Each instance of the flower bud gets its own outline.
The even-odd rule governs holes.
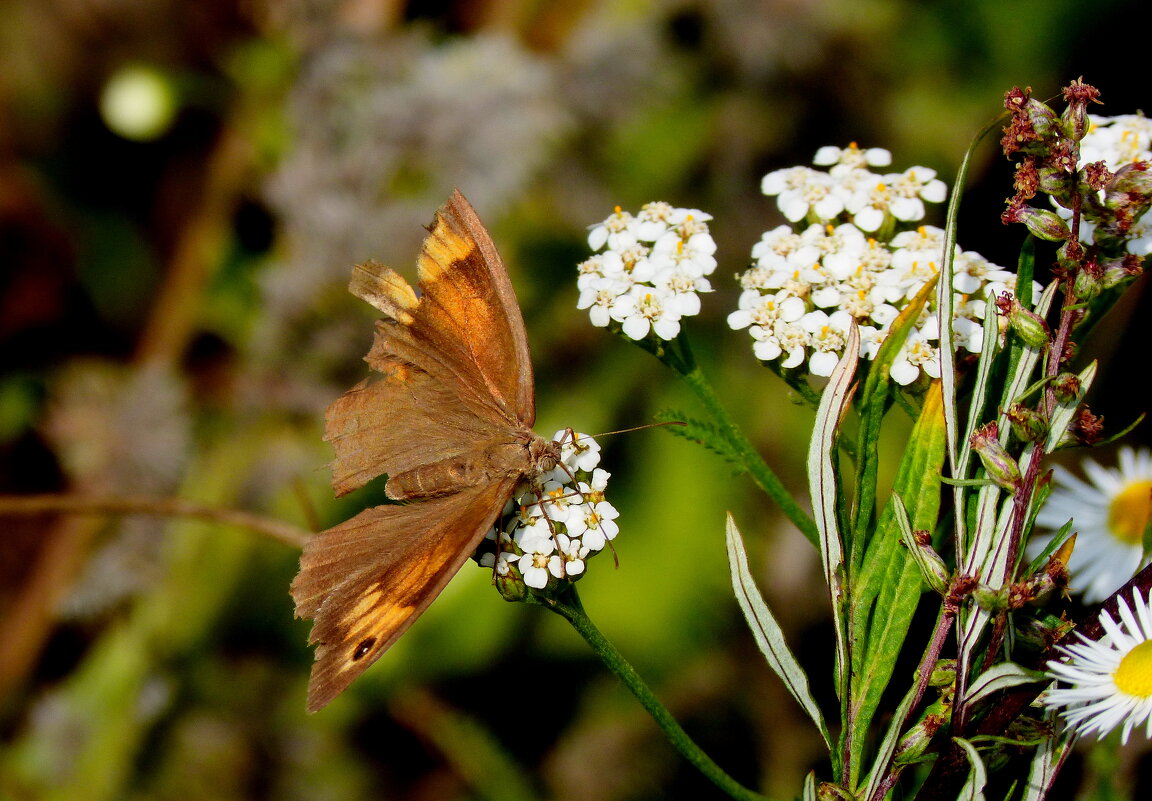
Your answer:
[[[1043,240],[1056,242],[1067,240],[1071,234],[1066,221],[1054,212],[1025,205],[1020,208],[1016,222],[1022,222],[1032,234]],[[1042,181],[1042,189],[1044,185]],[[1054,192],[1050,194],[1058,194]]]
[[[1063,98],[1067,104],[1062,116],[1063,127],[1070,138],[1078,142],[1084,138],[1088,128],[1086,108],[1089,102],[1098,102],[1099,90],[1078,78],[1063,90]]]
[[[1020,470],[1016,461],[999,442],[998,426],[994,421],[978,428],[970,439],[970,445],[979,457],[990,479],[998,485],[1011,493],[1015,493],[1022,479]]]
[[[1062,404],[1073,402],[1078,398],[1081,386],[1081,382],[1078,376],[1074,373],[1064,372],[1052,379],[1051,384],[1057,401]]]
[[[929,680],[929,686],[936,687],[946,687],[955,683],[958,663],[956,659],[939,659],[933,668]]]
[[[998,589],[993,588],[987,585],[981,584],[971,593],[973,598],[978,606],[984,611],[994,614],[1007,611],[1009,607],[1010,586],[1006,585]]]
[[[1123,258],[1107,262],[1103,265],[1104,269],[1102,280],[1102,284],[1105,289],[1111,289],[1126,283],[1141,275],[1143,270],[1141,257],[1134,254],[1126,254]]]
[[[1094,262],[1084,263],[1081,269],[1076,272],[1073,284],[1073,295],[1080,302],[1089,301],[1097,297],[1103,289],[1103,273]]]
[[[919,530],[912,533],[912,542],[908,542],[905,537],[901,537],[901,541],[909,550],[918,566],[925,581],[933,590],[942,595],[947,593],[951,579],[951,572],[943,558],[932,548],[930,535],[928,531]]]
[[[519,571],[514,563],[509,563],[508,572],[502,575],[498,572],[495,576],[494,582],[499,593],[506,601],[513,602],[523,601],[528,593],[528,589]]]
[[[997,306],[999,312],[1006,317],[1012,329],[1029,348],[1038,349],[1046,346],[1050,340],[1050,330],[1046,322],[1038,315],[1024,308],[1014,297],[1007,302],[998,301]]]
[[[1046,417],[1039,412],[1020,403],[1014,403],[1006,410],[1006,415],[1011,425],[1013,433],[1019,440],[1026,442],[1041,442],[1048,434],[1048,423]]]
[[[893,757],[893,765],[906,765],[919,762],[926,752],[934,737],[950,720],[951,704],[939,711],[929,711],[924,715],[923,719],[914,726],[902,737],[895,750]]]

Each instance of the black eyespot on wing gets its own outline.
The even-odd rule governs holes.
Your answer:
[[[376,642],[376,637],[369,637],[358,644],[352,655],[352,661],[358,661],[367,655],[373,648]]]

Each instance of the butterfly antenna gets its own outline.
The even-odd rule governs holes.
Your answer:
[[[623,429],[604,432],[589,436],[595,439],[606,436],[634,432],[653,428],[669,426],[685,426],[688,424],[683,421],[661,421],[663,422],[652,423]]]

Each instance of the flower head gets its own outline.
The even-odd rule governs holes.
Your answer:
[[[1061,708],[1066,723],[1078,733],[1103,735],[1122,725],[1121,739],[1125,744],[1132,729],[1146,724],[1146,736],[1152,739],[1152,614],[1147,599],[1139,589],[1133,589],[1131,608],[1124,597],[1118,598],[1119,623],[1106,610],[1101,612],[1099,621],[1105,633],[1101,639],[1095,641],[1080,637],[1080,641],[1058,648],[1066,657],[1048,662],[1048,675],[1067,686],[1051,690],[1044,701],[1049,707]]]
[[[925,203],[941,203],[948,189],[932,169],[920,166],[879,176],[868,168],[889,165],[892,156],[883,149],[862,149],[854,144],[847,148],[823,147],[813,161],[827,172],[805,166],[776,170],[763,177],[762,192],[776,196],[778,208],[794,225],[782,225],[764,234],[750,253],[756,263],[740,276],[742,291],[737,309],[727,317],[730,328],[749,330],[756,358],[790,370],[806,363],[810,374],[827,377],[842,354],[849,324],[856,324],[861,338],[861,359],[874,359],[899,313],[942,268],[946,234],[941,228],[916,223],[926,215]],[[954,247],[954,331],[956,345],[975,354],[983,347],[985,302],[992,291],[1014,283],[1015,274],[988,262],[979,254]],[[932,297],[892,363],[889,376],[900,385],[912,384],[923,376],[940,377],[939,326]]]
[[[587,560],[603,549],[620,532],[616,520],[619,513],[604,497],[610,473],[599,467],[600,447],[593,437],[569,430],[560,430],[552,438],[561,445],[561,463],[549,473],[536,476],[516,493],[477,552],[476,559],[482,565],[494,569],[498,577],[519,585],[509,590],[504,585],[500,591],[510,600],[522,600],[524,586],[541,591],[560,582],[575,580],[585,573]]]
[[[605,327],[615,323],[626,336],[638,340],[652,336],[670,341],[679,334],[681,318],[698,314],[701,306],[698,293],[712,291],[707,277],[716,269],[715,244],[706,225],[711,216],[696,209],[677,208],[661,201],[647,204],[635,215],[619,208],[602,222],[591,227],[587,241],[596,254],[578,266],[579,309],[588,309],[593,326]]]
[[[1119,452],[1119,467],[1106,468],[1091,460],[1085,460],[1082,467],[1090,482],[1082,480],[1063,467],[1054,467],[1055,487],[1036,517],[1038,525],[1057,530],[1072,520],[1072,530],[1078,532],[1077,545],[1068,564],[1073,590],[1079,589],[1088,604],[1100,601],[1112,593],[1143,566],[1143,535],[1152,518],[1152,452],[1146,449],[1123,448]],[[1035,537],[1031,547],[1039,552],[1051,537]]]

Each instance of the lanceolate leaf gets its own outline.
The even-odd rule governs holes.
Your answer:
[[[758,645],[773,670],[779,675],[789,692],[816,724],[830,750],[832,743],[824,718],[810,691],[807,676],[788,647],[781,629],[759,591],[750,573],[741,536],[732,517],[729,512],[726,527],[726,540],[733,587],[736,597]]]
[[[1066,731],[1058,735],[1042,738],[1033,757],[1028,777],[1020,801],[1042,801],[1053,787],[1057,776],[1066,759],[1071,752],[1077,736]],[[1049,709],[1044,719],[1049,725],[1056,726],[1056,711]]]
[[[851,402],[854,375],[858,364],[860,341],[857,326],[851,325],[848,331],[848,338],[843,355],[835,367],[823,392],[815,420],[807,460],[808,480],[824,575],[828,588],[836,642],[836,691],[841,703],[841,719],[846,722],[854,704],[851,694],[849,635],[847,621],[849,600],[844,557],[842,525],[846,518],[846,511],[841,505],[836,461],[834,455],[840,423]],[[832,753],[834,774],[849,786],[854,783],[859,767],[856,763],[845,763],[852,753],[851,738],[854,733],[846,724],[842,730],[840,747]]]
[[[1018,664],[1011,662],[1002,662],[982,674],[969,688],[968,702],[974,703],[999,691],[1008,689],[1015,686],[1047,680],[1045,674],[1041,671],[1030,670]]]
[[[987,781],[987,772],[984,764],[975,746],[967,740],[960,738],[953,738],[956,743],[965,751],[971,767],[968,776],[957,797],[959,801],[985,801],[984,789]]]
[[[845,624],[846,595],[843,540],[841,530],[842,511],[840,501],[836,468],[833,455],[840,422],[851,401],[851,389],[859,352],[859,333],[856,326],[849,326],[849,336],[844,353],[834,369],[824,390],[815,420],[807,461],[809,485],[814,515],[818,531],[824,575],[829,590],[837,640],[837,673],[840,698],[844,702],[849,664],[847,656],[847,632]]]
[[[913,555],[900,542],[900,527],[895,510],[895,499],[890,499],[881,515],[853,587],[853,600],[850,620],[853,658],[853,679],[857,684],[852,693],[857,705],[849,725],[853,728],[853,756],[858,758],[905,639],[924,586],[919,567]],[[934,530],[939,509],[941,488],[940,475],[945,455],[945,437],[941,387],[936,381],[926,394],[920,417],[911,435],[893,487],[893,493],[902,499],[913,529]]]

